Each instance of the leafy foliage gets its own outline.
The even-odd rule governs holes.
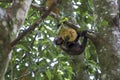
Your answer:
[[[10,63],[10,65],[6,74],[6,80],[11,80],[9,79],[18,80],[72,80],[72,76],[74,75],[73,69],[70,62],[71,62],[70,57],[70,56],[65,54],[64,52],[60,50],[60,48],[55,46],[53,42],[53,40],[56,35],[57,27],[56,20],[50,16],[48,16],[34,31],[29,34],[23,39],[14,47],[12,59]],[[92,29],[94,30],[99,29],[95,26],[94,22],[93,13],[92,0],[72,0],[73,2],[73,7],[75,8],[74,12],[76,17],[77,22],[80,26],[80,30],[85,29]],[[88,45],[85,52],[85,61],[88,68],[88,70],[87,68],[89,74],[95,76],[99,73],[100,69],[98,64],[96,52],[92,43],[89,41]],[[42,12],[40,12],[32,8],[31,8],[25,21],[24,26],[20,29],[19,33],[21,33],[31,25],[36,19],[40,17]],[[45,6],[45,2],[43,2],[47,0],[35,0],[34,3],[38,3],[41,6]],[[101,25],[107,25],[107,22],[105,21],[101,23],[103,24]],[[4,4],[0,4],[0,5],[4,6]],[[62,14],[62,16],[63,16],[67,14]],[[61,11],[61,13],[64,13],[62,10]],[[39,1],[40,3],[36,2]],[[62,6],[61,4],[60,9]]]

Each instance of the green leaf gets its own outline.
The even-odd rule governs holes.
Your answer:
[[[68,21],[68,18],[64,17],[60,20],[60,22],[61,24],[66,21]]]
[[[104,19],[101,23],[101,25],[105,27],[108,26],[108,22],[105,20]]]
[[[48,80],[52,80],[52,77],[51,72],[52,71],[48,70],[47,69],[46,74],[48,78]]]

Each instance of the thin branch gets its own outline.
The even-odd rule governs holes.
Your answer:
[[[15,45],[23,38],[30,32],[34,30],[44,19],[48,16],[51,11],[56,5],[57,3],[54,2],[47,11],[44,12],[42,16],[41,14],[41,17],[36,20],[29,28],[24,31],[23,30],[23,34],[22,32],[13,42],[11,42],[10,46],[13,47]],[[57,2],[59,0],[55,1]]]
[[[38,10],[39,11],[44,12],[48,10],[43,6],[40,6],[37,4],[33,3],[32,2],[31,7]]]

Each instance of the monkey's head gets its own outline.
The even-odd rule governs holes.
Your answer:
[[[54,40],[54,42],[56,45],[60,45],[63,44],[63,40],[61,36],[57,36]]]

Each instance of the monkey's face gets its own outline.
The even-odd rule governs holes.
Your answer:
[[[54,39],[54,43],[57,45],[61,45],[63,42],[63,41],[62,37],[59,36]]]

